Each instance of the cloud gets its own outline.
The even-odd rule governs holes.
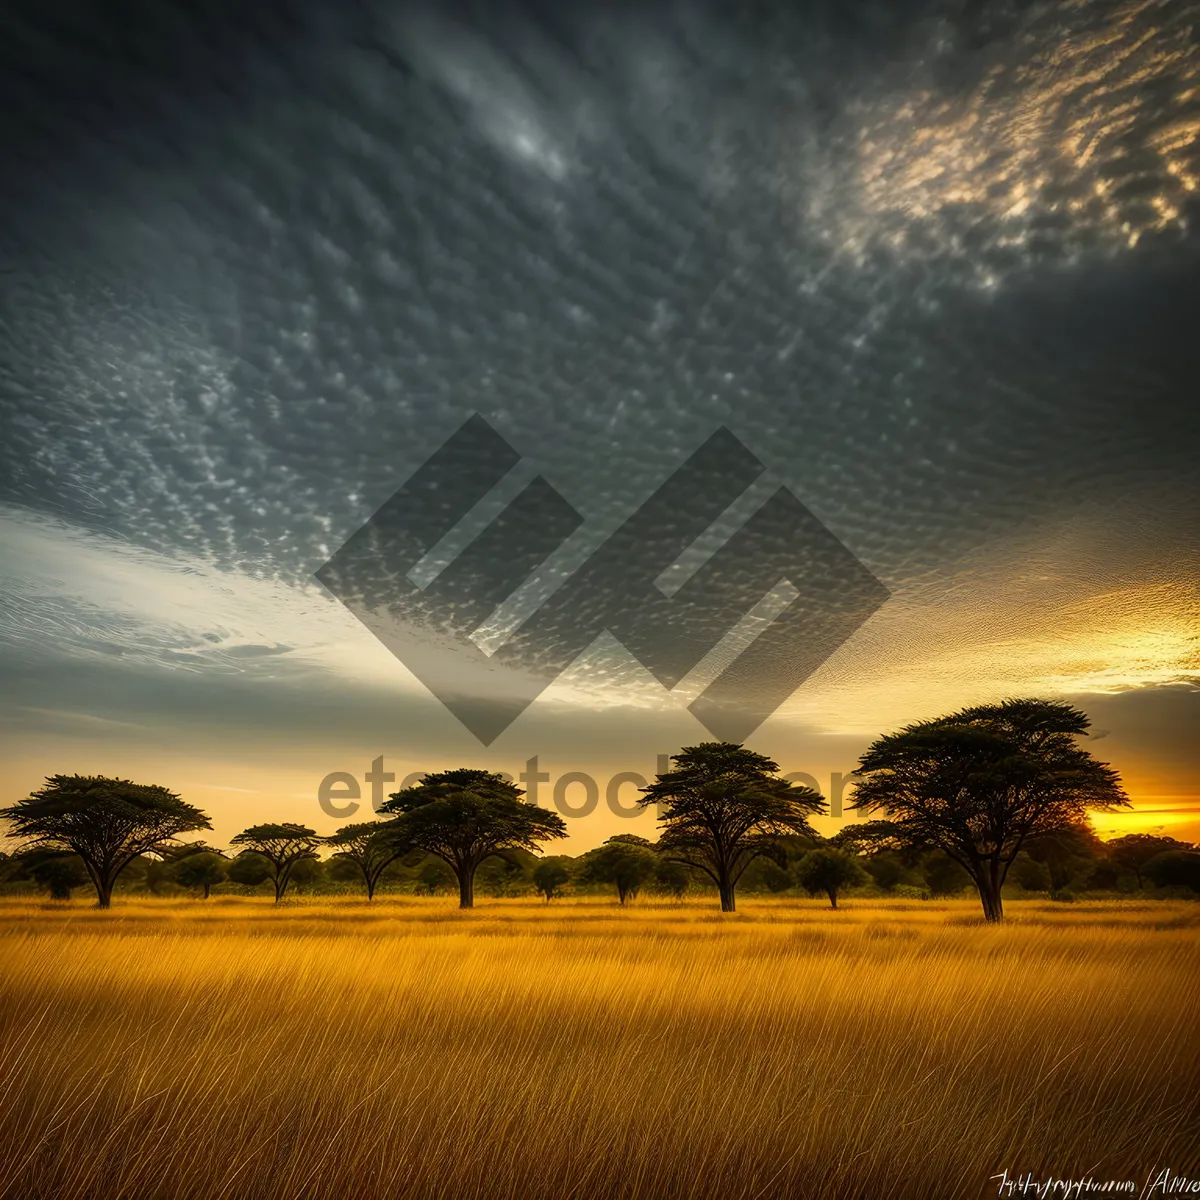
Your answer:
[[[398,41],[407,46],[411,59],[466,105],[479,132],[510,160],[539,172],[552,182],[563,183],[570,172],[572,155],[568,142],[570,113],[539,100],[514,63],[481,38],[428,9],[416,11],[397,21]],[[557,64],[543,52],[539,60],[544,72]],[[577,93],[576,106],[582,102]]]
[[[805,223],[839,255],[863,266],[873,254],[898,263],[938,263],[974,283],[994,288],[1006,275],[1038,265],[1072,263],[1090,254],[1106,257],[1159,234],[1178,240],[1188,229],[1188,208],[1200,195],[1200,121],[1193,102],[1200,76],[1200,51],[1193,35],[1194,7],[1143,0],[1118,5],[1086,0],[1079,3],[1031,6],[1015,15],[987,5],[975,19],[990,28],[987,40],[974,41],[970,28],[934,18],[926,21],[913,46],[868,81],[858,81],[828,140],[806,154],[806,138],[799,138],[795,192]]]
[[[314,583],[303,586],[232,570],[183,554],[161,554],[51,518],[9,507],[0,510],[0,556],[13,565],[0,587],[0,608],[7,616],[0,628],[0,640],[10,656],[35,662],[55,656],[83,664],[118,659],[128,668],[149,668],[174,673],[234,674],[286,679],[325,671],[372,684],[404,688],[406,671],[364,638],[362,628]]]
[[[398,738],[453,747],[454,723],[311,575],[473,410],[484,413],[584,517],[587,536],[603,537],[720,424],[727,424],[890,588],[893,598],[776,718],[780,728],[867,732],[972,700],[1033,690],[1097,698],[1195,683],[1197,474],[1195,237],[1189,231],[1197,51],[1185,35],[1195,6],[973,5],[952,22],[910,6],[756,8],[753,19],[645,5],[635,14],[568,6],[552,20],[509,9],[458,25],[436,15],[397,25],[394,6],[303,4],[288,23],[235,10],[164,24],[148,9],[110,57],[67,53],[88,36],[4,48],[24,61],[18,90],[41,120],[0,201],[7,221],[0,303],[1,523],[0,666],[39,711],[8,709],[6,729],[69,712],[162,727],[164,738],[223,728],[230,742]],[[615,744],[636,724],[684,738],[696,724],[614,644],[605,642],[539,701],[523,728],[544,736],[593,708]]]

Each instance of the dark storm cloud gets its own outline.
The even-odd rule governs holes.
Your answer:
[[[52,4],[29,10],[8,41],[10,109],[27,115],[8,141],[11,228],[6,275],[6,494],[21,503],[54,508],[143,542],[304,576],[472,410],[485,411],[581,507],[619,510],[723,420],[773,462],[881,570],[1060,501],[1082,474],[1109,481],[1148,467],[1194,478],[1195,407],[1178,403],[1196,368],[1190,346],[1163,360],[1155,309],[1196,299],[1178,256],[1192,254],[1175,221],[1170,259],[1153,246],[1114,264],[1108,252],[1069,275],[1036,269],[1092,218],[1044,212],[1036,249],[1010,248],[1010,288],[998,296],[962,285],[959,259],[987,259],[987,248],[937,246],[942,227],[911,217],[933,245],[849,263],[838,257],[838,224],[806,225],[800,200],[843,176],[842,210],[855,208],[849,130],[885,63],[899,103],[914,75],[967,108],[1000,59],[1015,90],[1062,25],[1044,19],[1029,30],[997,8],[950,22],[933,12],[864,10],[836,22],[823,10],[738,22],[644,10],[555,16],[509,8],[455,18],[413,8],[124,8],[124,15]],[[1145,147],[1179,114],[1170,89],[1197,66],[1186,56],[1145,82],[1136,125],[1108,145],[1109,175],[1135,174],[1146,197],[1171,174]],[[1100,319],[1048,327],[1083,292]],[[943,224],[971,205],[928,188],[910,203],[940,203]],[[1149,37],[1168,12],[1156,5],[1138,18]],[[988,238],[986,211],[956,216]],[[904,163],[895,163],[895,204],[906,203]],[[1140,137],[1143,162],[1124,164]],[[812,146],[842,150],[826,163]],[[1102,6],[1082,10],[1103,27]]]
[[[4,235],[0,242],[0,498],[146,550],[299,585],[474,411],[482,412],[603,536],[720,424],[727,424],[891,589],[953,566],[966,551],[1081,505],[1098,512],[1153,483],[1165,521],[1189,531],[1200,506],[1196,339],[1196,49],[1193,3],[1059,6],[775,5],[736,19],[714,7],[630,6],[90,5],[54,1],[12,8],[0,58],[3,109],[19,116],[1,135]],[[276,653],[272,636],[207,648],[194,628],[151,649],[208,670]],[[96,653],[145,651],[117,616]],[[3,635],[18,642],[29,613],[14,606]]]

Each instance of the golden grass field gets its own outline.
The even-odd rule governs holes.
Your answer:
[[[0,1197],[131,1197],[800,1197],[836,1200],[997,1195],[996,1172],[1144,1180],[1153,1168],[1200,1169],[1200,906],[1189,902],[1013,903],[1004,927],[983,927],[973,902],[849,902],[836,914],[816,901],[746,900],[737,916],[723,917],[709,904],[494,901],[462,914],[448,900],[400,897],[366,902],[312,899],[275,907],[259,899],[119,900],[112,910],[11,900],[0,903]]]

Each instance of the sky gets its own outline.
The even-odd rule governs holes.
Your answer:
[[[653,835],[653,815],[617,815],[605,796],[615,774],[653,775],[660,756],[711,736],[687,706],[773,615],[760,609],[670,690],[610,632],[602,634],[485,747],[315,575],[475,413],[521,458],[483,517],[537,476],[580,520],[531,577],[532,594],[549,596],[721,427],[761,463],[762,475],[717,521],[690,569],[735,535],[778,488],[787,489],[886,590],[886,597],[746,740],[831,794],[873,738],[915,720],[1017,694],[1069,700],[1093,719],[1089,749],[1121,771],[1135,809],[1096,818],[1103,834],[1152,829],[1200,840],[1200,239],[1200,5],[1192,3],[762,4],[738,14],[707,4],[284,4],[14,3],[0,50],[0,177],[0,780],[8,804],[56,772],[113,774],[168,786],[211,813],[217,844],[259,819],[336,828],[317,791],[330,772],[406,774],[464,764],[521,773],[536,755],[543,804],[570,771],[597,779],[597,810],[569,820],[572,852],[623,830]],[[808,605],[837,605],[826,579],[796,579]],[[620,593],[617,619],[637,623],[645,602]],[[741,576],[730,584],[747,612],[760,597]],[[585,808],[586,784],[575,781],[558,799]],[[764,554],[787,541],[773,526],[759,542]]]

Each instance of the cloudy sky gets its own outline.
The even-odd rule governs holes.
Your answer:
[[[540,572],[548,595],[718,428],[727,427],[764,468],[714,544],[785,487],[887,588],[887,599],[748,740],[827,789],[878,733],[970,703],[1018,694],[1069,698],[1092,715],[1095,751],[1123,773],[1137,810],[1097,824],[1200,837],[1200,39],[1200,4],[1176,2],[765,4],[737,18],[715,4],[300,4],[15,2],[0,42],[0,205],[0,755],[8,803],[53,771],[118,774],[170,786],[212,813],[219,842],[257,818],[300,820],[331,831],[316,789],[330,771],[362,775],[379,754],[395,774],[467,763],[518,772],[533,754],[548,775],[654,771],[657,756],[709,736],[687,707],[715,672],[711,657],[669,691],[613,638],[604,634],[485,749],[314,575],[472,414],[480,414],[519,454],[518,483],[540,476],[581,521]],[[596,814],[570,822],[576,848],[652,823],[608,813],[602,797]]]

